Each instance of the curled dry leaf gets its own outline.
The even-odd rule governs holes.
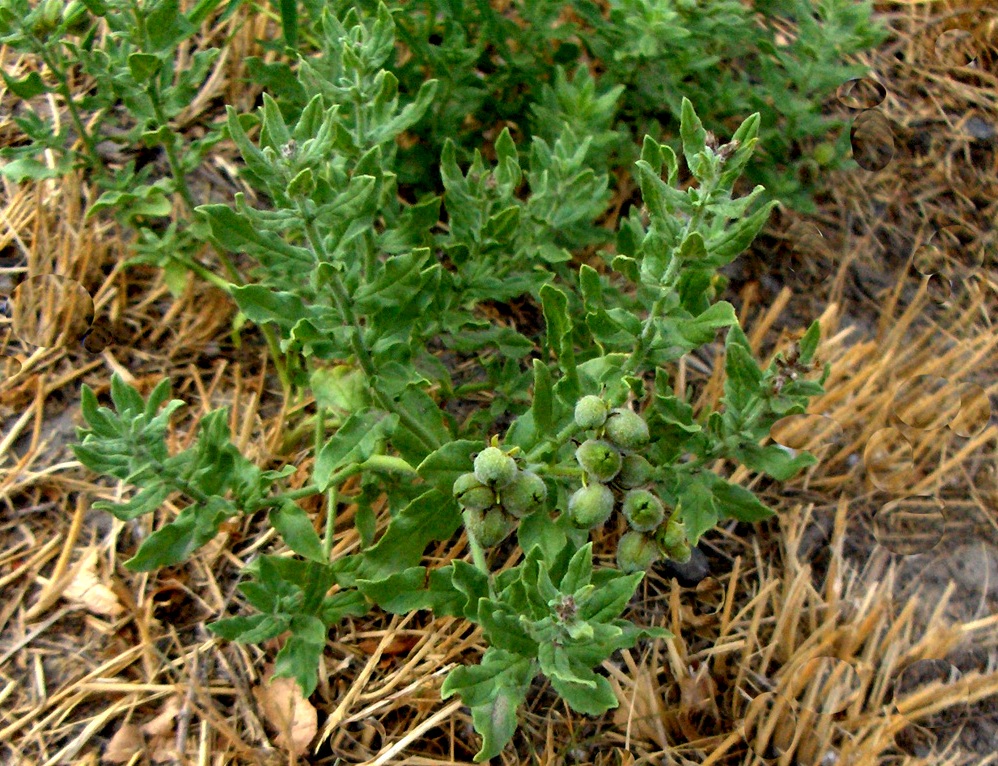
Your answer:
[[[253,688],[253,692],[264,718],[278,733],[275,743],[297,756],[302,756],[317,733],[317,712],[314,706],[304,697],[296,681],[290,678],[272,678],[273,669],[269,669],[264,676],[263,683]]]
[[[128,762],[134,755],[142,750],[145,744],[141,729],[138,725],[131,723],[124,723],[115,733],[108,744],[105,752],[102,757],[102,762],[115,764]]]
[[[113,590],[98,579],[97,564],[98,555],[96,549],[91,548],[78,563],[75,574],[63,592],[63,596],[68,600],[83,604],[88,610],[94,613],[110,617],[116,617],[125,611]]]

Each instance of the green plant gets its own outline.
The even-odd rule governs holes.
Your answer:
[[[786,481],[815,458],[759,443],[780,416],[802,412],[822,383],[785,375],[783,356],[761,369],[729,303],[715,300],[724,283],[716,271],[748,248],[776,203],[761,203],[762,186],[737,199],[732,191],[758,143],[759,114],[747,118],[724,146],[706,131],[688,99],[681,102],[681,151],[695,184],[680,190],[678,158],[671,148],[646,136],[634,169],[644,203],[621,221],[613,250],[595,253],[596,268],[575,262],[573,250],[592,245],[592,231],[607,202],[608,173],[587,165],[592,141],[563,125],[553,143],[535,136],[525,172],[510,130],[496,136],[494,166],[476,151],[466,172],[459,167],[455,144],[445,141],[438,161],[444,192],[408,202],[399,195],[396,139],[433,111],[440,85],[425,81],[403,107],[395,75],[383,67],[394,48],[395,23],[386,5],[372,13],[324,10],[316,29],[296,28],[287,40],[318,36],[322,54],[297,59],[298,103],[281,103],[265,93],[258,115],[228,114],[225,128],[270,204],[199,204],[195,225],[218,249],[254,259],[250,282],[222,281],[247,320],[272,328],[294,393],[309,392],[317,403],[301,429],[313,432],[314,468],[310,483],[294,491],[284,486],[292,467],[266,471],[245,458],[230,442],[225,409],[202,417],[194,445],[171,456],[164,437],[175,409],[164,380],[145,401],[116,375],[111,381],[112,411],[85,387],[77,457],[85,466],[139,488],[129,502],[99,506],[128,522],[158,512],[168,497],[184,497],[184,509],[149,535],[125,565],[138,571],[179,564],[215,535],[226,518],[264,513],[292,555],[268,552],[249,562],[240,590],[252,613],[221,619],[210,628],[222,638],[255,643],[289,633],[276,658],[276,675],[295,677],[306,695],[314,690],[326,635],[342,618],[378,607],[394,614],[424,609],[477,623],[490,645],[480,663],[450,673],[441,694],[462,696],[484,740],[477,761],[496,755],[515,733],[518,708],[539,672],[576,711],[595,716],[618,704],[606,679],[594,670],[613,652],[667,631],[636,626],[621,617],[646,568],[661,556],[688,560],[693,544],[724,517],[754,522],[773,514],[754,494],[706,468],[722,458]],[[669,366],[717,336],[726,331],[724,410],[699,414],[669,385]],[[538,304],[545,329],[530,336],[481,320],[475,305],[516,298]],[[355,474],[361,477],[355,520],[362,550],[331,560],[342,484]],[[617,541],[618,568],[595,566],[589,528],[614,521],[617,509],[633,528]],[[451,538],[464,527],[472,558],[428,571],[422,562],[426,545]],[[477,352],[480,378],[462,385],[432,351],[440,346],[458,354]],[[447,405],[484,389],[492,402],[458,423]],[[809,328],[792,363],[805,371],[820,339],[817,322]],[[377,540],[374,500],[386,496],[390,521]],[[497,572],[514,534],[523,557],[518,565]],[[322,494],[325,512],[313,519],[296,501]]]

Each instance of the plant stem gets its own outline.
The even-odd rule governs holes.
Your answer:
[[[324,560],[328,561],[331,557],[336,516],[336,511],[338,499],[338,494],[336,485],[332,485],[327,491],[327,508],[323,541],[323,546]]]
[[[463,514],[465,527],[474,565],[483,573],[491,577],[491,574],[483,548],[472,532],[469,525],[469,512],[464,510]]]
[[[403,407],[393,401],[379,389],[375,382],[377,371],[369,351],[363,341],[362,329],[351,307],[348,294],[338,273],[331,270],[329,285],[336,307],[346,323],[352,327],[351,346],[358,361],[367,378],[372,392],[382,408],[399,416],[400,420],[423,444],[427,451],[437,450],[441,445],[435,435],[430,432]],[[305,211],[302,200],[297,198],[296,203],[305,228],[307,238],[317,258],[321,261],[329,261],[324,246],[315,225],[315,219]]]
[[[527,454],[525,459],[528,463],[537,461],[549,447],[553,447],[555,452],[562,446],[580,429],[573,419],[555,435],[549,437],[536,446]]]

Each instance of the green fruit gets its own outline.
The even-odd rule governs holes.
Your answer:
[[[478,454],[474,461],[474,474],[480,483],[496,488],[507,486],[512,482],[517,473],[517,467],[515,461],[500,449],[495,447],[489,447]]]
[[[593,483],[579,489],[569,498],[568,512],[572,520],[580,527],[592,529],[605,523],[612,514],[614,506],[614,497],[612,492],[606,485],[598,483]]]
[[[88,28],[90,19],[87,14],[87,9],[81,0],[73,0],[64,7],[62,14],[62,20],[66,27],[67,34],[80,34]]]
[[[611,444],[602,440],[588,439],[577,448],[575,455],[582,468],[597,482],[609,482],[616,476],[621,467],[622,459],[619,451]]]
[[[606,420],[604,433],[606,437],[618,447],[628,450],[637,450],[647,445],[650,439],[650,433],[647,425],[641,416],[626,408],[614,408]]]
[[[624,497],[622,509],[632,529],[641,532],[649,532],[657,528],[665,518],[665,510],[663,504],[652,492],[642,489],[628,491]]]
[[[617,481],[624,489],[631,489],[642,486],[650,481],[653,466],[642,455],[630,454],[623,457],[620,471],[617,477]]]
[[[649,566],[661,557],[654,540],[638,531],[629,531],[622,536],[617,546],[617,565],[624,572],[631,572],[647,570]]]
[[[656,542],[663,555],[680,563],[686,563],[691,557],[691,547],[687,537],[685,525],[681,522],[671,518],[666,524],[660,526],[655,536]]]
[[[508,515],[500,507],[493,507],[485,511],[475,510],[466,510],[465,515],[465,524],[470,535],[481,545],[486,548],[495,546],[507,538],[517,525],[516,519]]]
[[[605,402],[599,397],[595,395],[588,395],[581,398],[577,403],[574,412],[574,419],[579,428],[587,430],[601,427],[607,419],[608,408]]]
[[[458,477],[453,486],[453,495],[461,506],[467,509],[484,510],[495,504],[495,491],[479,482],[474,473],[465,473]]]
[[[510,485],[502,489],[500,493],[500,501],[504,509],[514,517],[521,518],[535,510],[544,502],[547,496],[547,488],[542,478],[537,474],[531,471],[523,471],[518,473],[516,477]]]

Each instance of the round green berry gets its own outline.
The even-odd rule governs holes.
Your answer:
[[[568,511],[570,517],[579,527],[593,529],[605,523],[612,514],[614,506],[614,497],[612,492],[606,485],[598,483],[593,483],[579,489],[569,498]]]
[[[513,458],[509,456],[500,449],[495,447],[488,447],[477,455],[474,461],[474,474],[479,482],[493,488],[498,488],[506,486],[512,482],[517,473],[517,467]]]
[[[611,444],[603,440],[588,439],[576,449],[576,458],[582,468],[597,482],[609,482],[615,477],[621,468],[622,458],[620,452]]]
[[[667,557],[680,563],[688,562],[692,554],[691,547],[687,537],[685,525],[680,521],[671,518],[666,524],[660,526],[655,535],[655,539],[660,551]]]
[[[626,489],[633,489],[648,483],[651,479],[652,467],[649,461],[639,454],[628,454],[623,457],[620,471],[616,479],[620,486]]]
[[[479,544],[486,548],[495,546],[508,537],[517,526],[516,520],[504,512],[500,507],[496,506],[485,511],[469,510],[465,511],[465,521],[467,530]]]
[[[523,471],[518,473],[512,483],[500,491],[500,501],[504,509],[514,517],[521,518],[535,510],[544,502],[547,496],[547,488],[542,478],[537,474],[531,471]]]
[[[620,448],[628,450],[638,450],[647,445],[650,439],[650,433],[647,425],[641,416],[626,408],[614,408],[606,420],[604,433],[607,439]]]
[[[617,550],[617,564],[622,571],[629,572],[643,571],[660,558],[660,553],[654,541],[643,533],[633,530],[624,534],[619,540]]]
[[[453,486],[453,495],[464,509],[484,510],[495,504],[495,491],[478,481],[474,473],[465,473],[458,477]]]
[[[588,395],[581,398],[577,403],[574,412],[574,419],[579,428],[587,430],[602,427],[607,418],[608,412],[607,404],[598,396],[594,395]]]
[[[663,504],[652,492],[642,489],[636,489],[626,493],[623,500],[622,509],[632,529],[641,532],[649,532],[657,528],[664,519],[665,511]]]

